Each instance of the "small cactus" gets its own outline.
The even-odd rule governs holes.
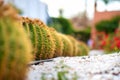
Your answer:
[[[78,46],[78,42],[75,38],[71,36],[66,36],[71,40],[73,47],[72,45],[73,49],[73,53],[72,56],[76,56],[78,52],[78,48],[79,50]]]
[[[72,43],[69,38],[65,35],[59,33],[59,35],[62,39],[63,43],[63,55],[61,56],[72,56],[73,52],[73,48],[72,45],[73,47]]]
[[[34,50],[33,53],[35,55],[35,59],[37,60],[42,59],[46,59],[53,58],[54,54],[55,46],[52,34],[51,33],[47,26],[43,24],[40,20],[34,19],[34,20],[27,18],[22,18],[23,20],[23,24],[25,29],[30,37],[31,40],[33,45]]]
[[[30,38],[30,39],[32,43],[33,48],[33,52],[32,52],[34,56],[34,58],[36,58],[36,54],[38,49],[37,50],[38,41],[36,40],[40,37],[37,36],[36,29],[32,21],[33,20],[31,20],[28,18],[26,18],[22,17],[22,22],[23,26],[27,33]],[[40,43],[39,42],[39,44],[40,44]]]
[[[45,27],[41,27],[42,37],[43,35],[42,43],[41,56],[41,57],[45,55],[46,55],[45,58],[42,59],[44,59],[53,58],[54,56],[55,48],[55,44],[54,39],[48,28],[49,27],[43,26]]]
[[[55,45],[55,50],[54,57],[58,57],[62,56],[63,52],[63,44],[62,39],[58,34],[54,28],[50,28],[51,33],[54,39]]]
[[[87,45],[81,41],[78,41],[78,46],[79,50],[78,51],[77,56],[83,56],[88,55],[89,49]]]
[[[4,10],[6,6],[5,4],[1,5],[1,2],[0,4],[0,80],[25,80],[27,68],[27,65],[32,58],[31,52],[32,48],[29,40],[27,35],[26,34],[22,26],[18,20],[11,16],[12,13],[9,13],[9,8],[8,6],[7,10]]]

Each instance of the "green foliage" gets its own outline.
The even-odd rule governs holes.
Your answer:
[[[72,34],[74,30],[73,29],[72,25],[71,25],[70,21],[64,18],[52,18],[52,20],[53,22],[48,25],[54,28],[59,32],[66,34]]]
[[[110,0],[104,0],[102,1],[106,4],[108,4]]]
[[[58,75],[58,80],[68,80],[65,74],[69,73],[65,71],[59,71],[57,75]]]
[[[74,37],[78,39],[79,40],[83,41],[83,42],[87,43],[88,39],[89,41],[90,36],[90,32],[91,28],[89,27],[84,30],[80,31],[75,31],[74,33]]]
[[[69,72],[70,69],[73,69],[71,67],[65,64],[63,60],[62,60],[58,63],[59,64],[54,67],[55,70],[57,75],[55,76],[57,77],[54,77],[54,73],[42,73],[41,78],[41,80],[78,80],[78,78],[79,78],[77,73],[75,72],[74,71],[71,75]],[[48,76],[52,76],[50,77],[48,79]],[[72,78],[67,77],[69,76]]]
[[[120,20],[120,16],[116,16],[112,18],[111,21],[114,25],[118,27],[119,25]]]
[[[57,31],[62,33],[63,31],[62,32],[62,27],[63,27],[59,21],[58,18],[51,18],[52,22],[48,24],[51,28],[52,27]]]
[[[73,30],[71,25],[69,21],[67,19],[63,18],[60,18],[58,19],[61,24],[63,27],[62,26],[63,33],[68,34],[72,34]]]
[[[105,20],[101,21],[96,24],[96,29],[99,31],[103,31],[107,33],[113,33],[117,28],[119,24],[120,18],[120,16],[116,16],[114,17],[110,20]]]
[[[99,31],[103,31],[107,33],[115,32],[113,31],[118,27],[114,25],[111,21],[106,21],[108,20],[104,21],[106,20],[100,22],[96,25],[96,29]]]
[[[82,31],[76,31],[74,30],[72,25],[69,20],[68,20],[64,18],[52,18],[52,23],[49,23],[49,26],[54,28],[59,32],[65,34],[74,35],[74,37],[85,42],[87,42],[90,37],[90,29],[92,28],[89,27]]]
[[[116,36],[116,34],[109,34],[107,38],[105,39],[106,41],[106,43],[104,47],[105,52],[108,53],[119,52],[120,50],[120,36]],[[120,35],[119,32],[118,35]],[[110,44],[111,43],[113,44]]]

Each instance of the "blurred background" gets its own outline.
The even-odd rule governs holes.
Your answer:
[[[103,50],[107,52],[111,52],[118,51],[120,50],[120,0],[5,0],[5,2],[11,4],[18,12],[21,16],[23,16],[33,18],[38,18],[44,22],[47,25],[54,28],[59,32],[66,34],[71,35],[77,39],[85,42],[91,50],[95,49],[96,50]]]

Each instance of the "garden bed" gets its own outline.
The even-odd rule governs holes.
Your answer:
[[[112,54],[104,55],[90,56],[74,57],[62,57],[54,58],[53,61],[47,62],[41,62],[40,64],[36,65],[31,65],[29,69],[28,75],[27,76],[27,80],[120,80],[120,53],[116,53]]]

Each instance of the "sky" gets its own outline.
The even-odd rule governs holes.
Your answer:
[[[48,6],[48,12],[50,16],[54,17],[58,17],[59,15],[59,9],[63,9],[64,11],[63,16],[67,18],[70,18],[78,14],[79,13],[81,13],[85,11],[86,8],[87,12],[87,15],[89,19],[92,19],[94,14],[94,0],[87,0],[87,2],[85,3],[86,0],[40,0],[43,2],[47,4]],[[106,6],[101,0],[98,0],[97,4],[98,2],[97,10],[100,11],[105,11],[105,9],[109,11],[114,10],[120,10],[120,2],[116,1],[115,1],[111,3],[108,3],[110,4]],[[85,6],[87,3],[87,7]]]

